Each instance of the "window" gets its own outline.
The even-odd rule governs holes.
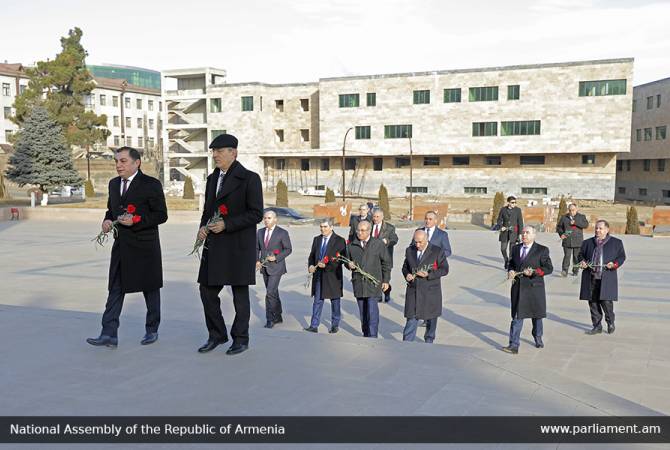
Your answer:
[[[12,130],[5,130],[5,140],[9,142],[12,135]]]
[[[10,85],[9,83],[2,83],[2,90],[3,96],[11,96]]]
[[[647,196],[647,188],[639,188],[638,191],[640,196]]]
[[[20,95],[24,94],[28,86],[23,84],[19,86],[19,93]]]
[[[665,163],[666,163],[665,159],[658,159],[657,162],[657,170],[660,172],[664,172],[665,170]]]
[[[282,99],[278,100],[275,100],[275,110],[278,112],[284,112],[284,100]]]
[[[485,164],[488,165],[501,165],[501,156],[486,156],[485,159]]]
[[[127,129],[132,127],[132,119],[131,117],[127,117],[125,119]]]
[[[152,100],[148,100],[148,109],[149,111],[153,111],[154,107],[154,101]]]
[[[412,138],[412,125],[386,125],[384,129],[384,138]]]
[[[330,162],[329,158],[322,158],[320,161],[320,167],[322,171],[329,171],[330,169]]]
[[[215,113],[221,112],[222,110],[222,99],[220,98],[214,98],[210,99],[210,112]]]
[[[301,138],[301,142],[310,142],[309,129],[301,129],[300,132]]]
[[[275,160],[275,169],[280,170],[285,170],[286,168],[286,160],[282,158],[279,158]]]
[[[143,137],[138,137],[138,146],[141,147],[143,146]]]
[[[547,193],[547,188],[545,187],[522,187],[522,194],[537,194],[546,195]]]
[[[493,87],[479,87],[469,88],[469,102],[486,101],[498,101],[498,86]]]
[[[656,136],[656,140],[664,140],[666,139],[667,131],[667,126],[661,126],[655,128]]]
[[[373,171],[382,171],[383,169],[383,158],[379,157],[375,158],[373,158]]]
[[[644,159],[643,162],[643,170],[646,171],[650,171],[651,165],[651,160],[649,159]]]
[[[300,99],[300,106],[302,111],[305,112],[309,111],[309,99]]]
[[[211,138],[212,140],[219,136],[223,134],[226,134],[226,130],[224,129],[213,129],[211,133]]]
[[[520,158],[520,164],[523,165],[544,165],[545,163],[545,156],[543,155],[521,155]]]
[[[376,105],[376,93],[367,93],[366,96],[366,105],[369,107],[375,107]]]
[[[633,100],[632,105],[632,112],[636,112],[636,107],[637,103],[636,100]]]
[[[244,111],[253,111],[253,96],[242,96],[241,99],[241,110]]]
[[[461,102],[461,88],[451,88],[447,89],[444,89],[444,103],[456,103]]]
[[[89,94],[91,95],[85,95],[84,98],[84,103],[87,108],[93,108],[95,105],[95,98],[93,94]]]
[[[661,96],[659,93],[656,97],[656,107],[659,108],[661,104]]]
[[[309,171],[310,169],[310,161],[308,158],[305,158],[301,159],[301,170],[304,171]]]
[[[647,141],[651,141],[652,139],[652,128],[645,128],[644,131],[644,140]]]
[[[104,94],[100,94],[100,106],[106,106],[106,95]]]
[[[439,166],[440,164],[440,157],[435,156],[437,157],[424,157],[423,161],[423,165],[426,166]]]
[[[472,125],[472,137],[489,136],[497,136],[497,122],[474,122]]]
[[[284,142],[284,130],[282,129],[275,129],[275,141],[278,142]]]
[[[470,164],[470,157],[468,156],[455,156],[452,158],[452,162],[454,166],[466,166]]]
[[[112,99],[112,103],[113,107],[118,107],[119,105],[119,97],[117,96],[113,96]]]
[[[120,145],[120,137],[117,135],[116,134],[113,138],[114,146],[118,146],[117,147]]]
[[[614,80],[586,81],[579,82],[579,97],[588,96],[624,95],[626,95],[626,79],[616,79]]]
[[[142,99],[138,99],[140,98],[136,99],[136,109],[142,109]]]
[[[113,126],[115,127],[119,127],[120,125],[120,117],[118,116],[113,116]]]
[[[369,126],[356,126],[355,129],[355,138],[358,139],[370,139],[371,135],[371,127]]]
[[[619,171],[623,171],[623,161],[621,160],[617,160],[616,163],[616,170]]]
[[[355,170],[357,166],[357,159],[355,158],[345,158],[345,170]]]
[[[642,130],[640,129],[636,129],[636,141],[639,142],[642,140]]]
[[[413,93],[413,104],[429,104],[430,102],[430,90],[414,90]]]
[[[131,99],[128,97],[126,97],[124,98],[125,102],[125,107],[126,109],[130,109],[131,107]]]
[[[648,96],[647,99],[647,110],[649,110],[653,108],[654,99],[653,96]]]
[[[159,101],[159,111],[162,111],[162,101]]]
[[[410,158],[408,157],[396,157],[395,160],[395,168],[400,168],[408,166],[410,166]]]
[[[585,154],[583,155],[582,156],[582,164],[585,165],[594,165],[595,163],[595,154]]]
[[[359,107],[359,94],[339,94],[339,108],[352,107]]]
[[[409,193],[428,193],[428,187],[422,186],[415,186],[409,187],[411,186],[406,186],[406,192]]]
[[[154,119],[148,119],[148,128],[152,130],[154,129]]]
[[[520,135],[540,135],[540,128],[541,120],[533,120],[531,121],[505,121],[501,122],[501,136]]]
[[[126,136],[126,145],[128,146],[132,146],[132,137],[128,136],[127,138]]]
[[[626,160],[626,171],[630,171],[631,169],[631,160]]]
[[[626,188],[624,187],[618,187],[618,193],[621,194],[625,194],[626,192]]]
[[[141,118],[137,118],[137,128],[139,128],[139,129],[143,128],[143,119]]]
[[[464,193],[467,194],[486,194],[487,192],[487,188],[485,187],[464,187]]]
[[[519,100],[520,96],[520,85],[508,85],[507,90],[507,100]]]
[[[12,113],[11,112],[11,107],[4,107],[3,110],[3,115],[5,119],[9,119],[10,118]]]
[[[662,190],[662,194],[664,198],[670,198],[670,190]]]

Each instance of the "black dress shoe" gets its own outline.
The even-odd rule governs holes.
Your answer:
[[[518,354],[518,348],[516,347],[508,346],[502,348],[502,351],[511,354]]]
[[[428,339],[424,339],[424,342],[427,343],[433,343],[434,340],[429,338]]]
[[[283,323],[283,320],[281,316],[280,316],[272,322],[275,324]]]
[[[568,272],[564,270],[562,271],[561,272],[561,277],[566,277],[568,276]]]
[[[116,348],[118,344],[118,338],[105,335],[101,335],[96,338],[86,338],[86,342],[94,346],[105,346],[109,347]]]
[[[224,343],[228,341],[228,338],[224,338],[223,340],[209,340],[203,345],[199,348],[198,347],[198,352],[201,353],[206,353],[214,349],[219,345]]]
[[[146,333],[142,340],[140,341],[141,345],[148,345],[153,343],[157,341],[158,339],[158,335],[157,331],[152,333]]]
[[[331,327],[329,331],[330,334],[334,334],[338,332],[339,330],[339,328],[337,327]]]
[[[273,328],[274,324],[275,323],[271,321],[267,321],[265,325],[264,324],[264,328],[268,328],[269,329]]]
[[[248,349],[248,345],[242,344],[233,344],[226,352],[227,355],[233,355],[241,353],[247,350]]]
[[[613,324],[608,324],[608,331],[607,329],[608,334],[613,334],[615,331],[615,325]]]
[[[577,276],[579,272],[579,269],[577,268],[573,268],[572,273],[573,276]]]
[[[318,333],[318,328],[310,326],[311,327],[304,328],[304,330],[310,332],[314,333]]]
[[[595,327],[590,330],[586,331],[585,334],[590,335],[602,334],[602,327],[598,326],[600,327]]]
[[[385,303],[387,303],[391,302],[391,298],[389,297],[385,297],[384,300]]]
[[[544,348],[544,344],[542,340],[543,339],[536,339],[535,342],[535,347],[538,348]]]

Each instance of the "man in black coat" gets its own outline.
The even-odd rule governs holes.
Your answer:
[[[350,243],[356,238],[357,228],[358,224],[362,221],[372,222],[372,214],[368,205],[369,204],[364,203],[359,206],[359,214],[350,218],[350,227],[348,239]]]
[[[407,282],[404,315],[407,320],[403,333],[403,341],[413,341],[415,337],[419,319],[425,320],[427,324],[423,340],[427,343],[431,343],[435,340],[437,319],[442,313],[441,277],[447,275],[449,269],[447,259],[442,249],[429,243],[427,239],[427,233],[423,230],[417,230],[414,234],[413,243],[406,250],[402,272]]]
[[[308,272],[312,274],[311,293],[314,299],[313,304],[313,309],[310,324],[305,330],[314,333],[318,332],[318,328],[325,298],[329,298],[331,302],[331,324],[330,333],[338,333],[341,317],[341,299],[343,292],[343,276],[342,265],[337,259],[337,255],[345,256],[346,248],[345,240],[333,231],[333,222],[329,219],[323,219],[320,224],[321,234],[314,238],[308,260]]]
[[[513,280],[511,291],[511,312],[512,320],[510,330],[509,345],[501,350],[516,355],[520,344],[520,337],[524,318],[532,318],[532,334],[534,338],[536,348],[544,348],[542,319],[546,316],[546,299],[544,277],[552,273],[553,267],[550,257],[548,248],[535,242],[536,228],[527,225],[522,231],[522,243],[513,247],[509,265],[508,278]]]
[[[167,221],[167,209],[161,183],[156,179],[141,173],[141,155],[136,149],[129,147],[121,147],[115,152],[116,169],[119,176],[110,180],[106,214],[102,226],[102,231],[106,233],[111,232],[114,220],[119,222],[116,226],[118,233],[113,244],[109,271],[108,296],[102,320],[102,331],[99,337],[86,339],[90,345],[116,347],[118,343],[117,331],[119,326],[119,319],[126,293],[143,292],[147,309],[144,337],[140,343],[146,345],[155,342],[158,338],[158,329],[160,321],[160,289],[163,285],[162,272],[162,262],[158,226]]]
[[[257,231],[257,256],[256,269],[261,272],[266,288],[265,306],[266,310],[266,323],[265,328],[273,328],[275,324],[282,323],[282,307],[279,295],[279,283],[283,274],[287,273],[285,260],[292,252],[292,247],[288,231],[278,226],[276,212],[269,210],[264,213],[263,221],[265,226]]]
[[[580,266],[583,270],[581,280],[580,299],[589,301],[591,317],[593,328],[585,333],[591,335],[602,333],[602,326],[603,310],[608,326],[608,333],[612,334],[615,330],[615,318],[613,302],[618,300],[618,283],[617,270],[624,264],[626,257],[622,241],[609,234],[609,223],[605,220],[598,220],[595,225],[595,237],[585,240],[582,244],[579,255]]]
[[[556,228],[558,234],[562,241],[564,256],[562,263],[562,270],[561,275],[566,278],[570,265],[570,260],[573,259],[573,275],[577,275],[579,271],[578,262],[578,256],[583,240],[583,229],[588,228],[588,221],[585,216],[577,211],[577,205],[573,203],[568,206],[568,214],[564,215],[559,221]]]
[[[397,244],[399,240],[393,225],[384,220],[384,212],[380,209],[374,209],[372,217],[372,236],[382,241],[388,250],[391,268],[393,267],[393,253],[395,245]],[[389,287],[384,294],[384,302],[391,302],[390,293],[392,288],[389,282]]]
[[[227,329],[221,312],[219,294],[225,284],[232,287],[233,301],[236,314],[231,329],[233,343],[226,354],[238,354],[248,349],[250,308],[249,285],[255,285],[256,241],[256,226],[263,218],[263,200],[261,180],[257,173],[245,169],[237,160],[237,139],[227,133],[216,137],[210,145],[216,168],[207,178],[205,201],[197,238],[205,240],[198,278],[207,327],[209,332],[208,341],[197,350],[203,354],[228,341]],[[219,220],[209,221],[218,214]]]
[[[501,244],[501,252],[504,259],[505,268],[507,271],[509,264],[508,247],[510,248],[518,242],[521,238],[521,231],[523,228],[523,217],[521,209],[516,206],[518,200],[513,196],[507,197],[507,205],[500,209],[497,219],[496,226],[499,231],[499,240]]]

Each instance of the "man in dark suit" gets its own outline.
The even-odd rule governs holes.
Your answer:
[[[394,226],[384,220],[384,212],[380,209],[373,210],[372,223],[372,237],[379,239],[383,242],[387,249],[389,254],[391,269],[393,268],[393,253],[395,245],[398,243],[398,238]],[[389,282],[389,287],[384,294],[384,302],[391,302],[390,293],[392,288]]]
[[[249,322],[250,314],[249,285],[255,285],[256,239],[256,225],[261,221],[263,214],[263,200],[261,180],[257,173],[245,169],[237,160],[237,139],[227,133],[216,137],[210,145],[216,168],[207,178],[205,201],[197,238],[205,240],[198,278],[199,288],[209,335],[207,342],[197,350],[203,354],[228,341],[227,329],[221,312],[219,294],[225,284],[232,287],[235,316],[230,333],[234,341],[226,354],[238,354],[248,349],[249,341]],[[221,215],[220,220],[210,221],[218,211]]]
[[[357,236],[349,246],[349,258],[352,262],[348,263],[348,269],[352,271],[352,282],[354,294],[357,300],[360,314],[363,336],[377,338],[378,334],[379,316],[378,302],[381,298],[383,293],[388,289],[391,269],[388,251],[383,242],[379,239],[371,237],[371,224],[367,221],[362,221],[358,224]],[[360,269],[373,276],[378,281],[376,284],[361,276]]]
[[[355,239],[358,225],[361,221],[365,221],[372,222],[372,214],[368,205],[369,204],[364,203],[359,206],[359,214],[351,217],[350,222],[350,227],[348,239],[350,243]]]
[[[403,333],[403,341],[413,341],[415,337],[419,319],[425,320],[427,324],[423,340],[427,343],[431,343],[435,340],[437,319],[442,313],[441,277],[448,274],[448,263],[444,251],[440,248],[429,243],[427,239],[427,233],[423,230],[417,230],[414,234],[414,245],[406,249],[402,272],[407,282],[404,316],[407,320]]]
[[[256,269],[261,271],[266,289],[265,305],[266,309],[266,323],[265,328],[272,328],[275,324],[283,322],[281,301],[279,295],[279,283],[283,274],[287,273],[285,259],[293,251],[288,231],[278,226],[276,212],[269,210],[264,213],[263,220],[265,227],[258,230],[257,239],[257,256]]]
[[[513,280],[511,291],[511,313],[512,319],[510,330],[509,345],[501,349],[508,353],[517,354],[520,343],[520,336],[525,318],[532,318],[532,334],[534,338],[536,348],[543,348],[543,319],[546,315],[546,299],[544,277],[552,273],[553,269],[548,248],[535,242],[536,230],[531,226],[527,226],[522,229],[522,243],[513,247],[509,265],[508,278]]]
[[[610,235],[608,222],[604,220],[598,220],[595,225],[595,237],[585,240],[582,244],[578,258],[580,262],[580,266],[583,270],[581,279],[580,300],[588,300],[593,328],[585,333],[591,335],[602,333],[602,326],[603,310],[608,326],[608,333],[612,334],[615,330],[615,318],[613,302],[618,300],[618,283],[617,270],[624,264],[626,257],[622,241]]]
[[[158,226],[167,221],[167,209],[161,183],[156,179],[141,173],[141,155],[136,149],[129,147],[121,147],[115,151],[116,170],[119,176],[110,180],[106,214],[102,226],[102,231],[108,233],[112,230],[113,222],[118,220],[117,231],[111,253],[108,288],[109,293],[102,320],[102,331],[98,338],[87,338],[89,345],[115,347],[118,343],[117,331],[125,294],[136,292],[143,292],[147,309],[144,337],[140,343],[146,345],[155,342],[158,338],[158,329],[160,321],[160,289],[163,285],[162,272],[162,262]]]
[[[499,231],[499,240],[501,244],[501,252],[504,259],[505,270],[508,270],[509,263],[508,246],[511,252],[511,247],[521,240],[521,231],[523,228],[523,217],[521,209],[516,206],[518,200],[513,196],[507,197],[507,205],[500,209],[497,219],[496,227]]]
[[[320,224],[321,235],[314,237],[308,260],[308,272],[312,274],[311,293],[314,299],[313,304],[313,309],[310,324],[305,330],[314,333],[318,332],[318,328],[325,298],[329,298],[331,302],[331,327],[328,333],[337,333],[339,329],[339,323],[341,319],[341,309],[340,302],[343,292],[343,278],[342,265],[337,259],[337,254],[345,256],[346,248],[345,240],[333,231],[333,222],[329,219],[323,219]]]
[[[579,270],[578,263],[578,256],[583,240],[583,229],[588,228],[588,221],[584,215],[577,212],[577,205],[573,203],[568,206],[568,214],[561,217],[557,225],[556,230],[562,241],[562,245],[564,252],[564,257],[562,263],[562,270],[561,275],[566,278],[570,265],[570,260],[573,259],[573,275],[577,275]]]

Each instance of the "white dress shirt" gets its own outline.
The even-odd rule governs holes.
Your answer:
[[[128,191],[133,180],[134,179],[138,172],[136,171],[133,175],[128,178],[127,179],[126,188],[126,192]],[[123,195],[123,179],[121,179],[120,188],[120,195]]]

